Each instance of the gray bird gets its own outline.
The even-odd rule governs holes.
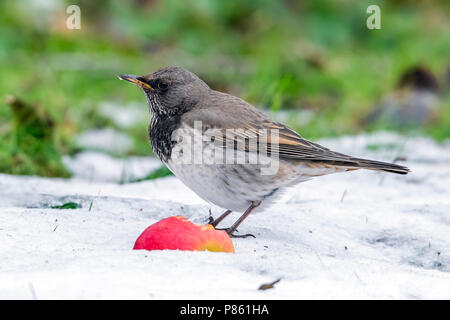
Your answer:
[[[408,127],[422,125],[429,123],[436,120],[441,98],[439,94],[440,88],[437,78],[426,67],[416,66],[404,72],[398,83],[397,88],[392,92],[386,95],[374,108],[367,117],[363,120],[363,124],[375,123],[379,121],[384,122],[391,123],[399,127]]]
[[[119,78],[136,84],[143,90],[149,106],[151,115],[149,130],[149,138],[154,152],[165,165],[187,186],[205,200],[225,209],[224,213],[214,221],[211,217],[210,222],[215,228],[231,211],[245,212],[231,227],[224,229],[231,237],[244,237],[252,235],[236,235],[235,230],[254,209],[269,205],[280,195],[285,188],[321,175],[359,169],[377,170],[407,175],[409,169],[403,166],[389,163],[357,158],[335,152],[303,138],[294,131],[283,124],[272,121],[263,113],[253,106],[238,97],[213,90],[195,74],[180,67],[166,67],[144,76],[120,75]]]

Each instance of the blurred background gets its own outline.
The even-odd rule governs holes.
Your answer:
[[[185,67],[201,77],[214,89],[236,95],[269,112],[274,119],[284,122],[310,140],[378,130],[396,131],[404,135],[425,135],[441,142],[450,136],[450,1],[391,1],[311,0],[249,1],[175,0],[90,1],[30,0],[17,1],[1,0],[0,8],[0,172],[13,174],[70,177],[75,173],[89,177],[107,167],[120,173],[113,178],[105,174],[105,179],[126,182],[157,178],[169,174],[157,161],[147,161],[152,154],[147,137],[148,111],[143,94],[135,87],[117,79],[118,73],[147,74],[163,66],[174,65]],[[381,7],[381,30],[370,30],[366,27],[367,7],[375,3]],[[81,30],[68,29],[66,8],[73,3],[81,8]],[[83,161],[91,166],[88,171]]]

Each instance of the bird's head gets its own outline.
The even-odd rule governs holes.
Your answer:
[[[179,67],[165,67],[154,72],[143,76],[127,75],[120,75],[119,78],[133,83],[140,87],[146,95],[147,101],[152,112],[158,115],[165,115],[172,116],[181,112],[185,112],[197,104],[200,99],[205,95],[209,93],[210,89],[207,84],[191,72]]]

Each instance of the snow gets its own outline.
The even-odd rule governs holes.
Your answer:
[[[77,137],[77,144],[81,147],[97,150],[116,153],[120,154],[124,154],[132,149],[133,143],[130,137],[125,134],[115,130],[112,128],[104,128],[100,129],[94,129],[84,132]]]
[[[118,103],[111,101],[106,101],[101,103],[99,107],[99,111],[101,115],[112,120],[115,124],[121,128],[131,128],[136,124],[144,122],[145,123],[147,122],[147,118],[142,117],[142,113],[144,108],[142,103],[136,101],[126,104],[122,103]]]
[[[73,157],[64,156],[63,162],[72,174],[74,178],[83,179],[90,181],[103,182],[115,182],[120,183],[144,178],[150,174],[154,170],[159,169],[162,165],[160,161],[153,157],[144,157],[134,156],[126,158],[116,158],[104,153],[93,151],[85,151],[79,153]]]
[[[197,223],[206,223],[209,207],[216,217],[222,210],[205,203],[173,177],[135,183],[121,184],[77,175],[70,180],[23,176],[0,175],[0,298],[41,299],[282,299],[354,298],[369,299],[450,299],[450,143],[438,144],[426,138],[401,136],[384,132],[370,135],[349,136],[319,141],[324,145],[341,152],[383,160],[391,160],[397,156],[405,157],[412,173],[404,176],[365,171],[336,174],[318,178],[298,185],[287,192],[282,201],[266,211],[252,215],[241,226],[240,233],[254,233],[257,238],[232,239],[237,253],[229,253],[131,250],[136,239],[147,226],[168,216],[182,215]],[[62,204],[69,201],[80,203],[83,208],[70,210],[51,209],[53,205]],[[257,290],[261,284],[280,279],[274,288],[264,291]],[[223,221],[225,227],[231,224],[238,214]],[[382,145],[378,150],[365,148],[374,144]],[[117,170],[113,165],[104,167]]]

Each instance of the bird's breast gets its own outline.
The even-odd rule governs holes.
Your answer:
[[[177,143],[173,139],[173,135],[180,126],[180,116],[175,115],[170,117],[166,116],[152,115],[149,128],[149,139],[154,153],[158,156],[160,160],[166,163],[171,158],[173,146]]]

